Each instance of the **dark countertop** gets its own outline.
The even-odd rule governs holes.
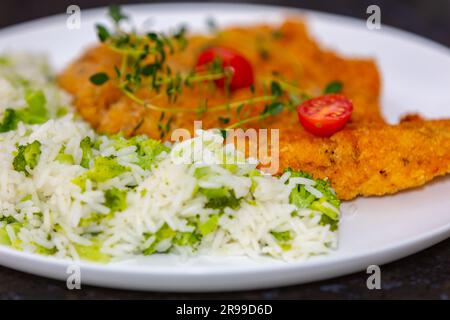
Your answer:
[[[85,286],[78,290],[68,291],[65,282],[51,280],[0,267],[0,299],[203,299],[322,299],[443,299],[448,300],[450,296],[450,239],[449,239],[422,252],[381,267],[381,290],[370,290],[366,288],[367,274],[362,272],[330,280],[295,286],[254,291],[233,292],[225,293],[168,293],[140,292],[116,290]]]
[[[115,290],[84,286],[78,291],[68,291],[65,283],[39,277],[0,267],[0,299],[182,299],[215,298],[234,299],[238,298],[253,299],[443,299],[448,300],[450,296],[450,238],[424,251],[381,267],[381,290],[368,290],[366,286],[367,274],[363,272],[330,280],[303,285],[254,291],[204,294],[170,293],[152,293]],[[450,47],[450,0],[405,0],[391,1],[345,0],[331,1],[323,0],[305,1],[283,0],[281,1],[238,1],[253,3],[274,3],[282,5],[296,6],[364,18],[367,5],[378,4],[382,11],[382,22],[428,37]],[[0,27],[51,14],[63,13],[72,0],[51,1],[19,1],[1,2],[0,7]],[[75,2],[82,8],[106,5],[111,1],[103,0],[79,0]],[[124,3],[128,1],[113,1],[117,3]],[[152,1],[132,1],[136,2],[154,2]]]

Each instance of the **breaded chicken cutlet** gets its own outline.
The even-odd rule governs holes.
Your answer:
[[[211,106],[263,95],[266,89],[263,81],[278,74],[287,82],[294,83],[299,90],[315,95],[320,94],[325,86],[332,81],[339,80],[343,85],[343,93],[353,101],[354,107],[351,123],[366,123],[383,122],[380,112],[379,102],[380,90],[380,78],[375,62],[371,60],[343,58],[331,51],[322,49],[308,34],[305,25],[299,21],[287,21],[278,28],[266,25],[260,25],[252,27],[236,27],[223,30],[212,36],[190,36],[186,49],[169,57],[167,62],[173,70],[185,73],[192,71],[199,53],[208,45],[219,45],[238,49],[252,63],[255,74],[255,94],[246,88],[232,92],[230,98],[221,90],[211,90],[211,86],[199,85],[184,89],[175,104],[170,104],[166,96],[143,89],[137,94],[159,106],[196,109],[199,104],[199,96]],[[146,134],[154,138],[160,138],[158,123],[162,112],[145,109],[122,94],[113,84],[107,83],[102,86],[95,86],[89,81],[89,77],[98,72],[107,72],[112,78],[115,74],[114,66],[120,66],[121,56],[103,45],[87,50],[80,58],[70,65],[58,78],[59,85],[74,96],[74,103],[79,113],[99,131],[109,133],[122,132],[128,135]],[[194,113],[173,113],[174,118],[171,123],[171,129],[182,128],[192,129],[194,119],[202,120],[205,128],[212,128],[224,126],[218,119],[224,112],[218,113],[209,112],[202,117]],[[282,127],[299,127],[295,113],[285,112],[275,118],[255,124],[259,126]],[[263,107],[261,103],[246,107],[246,112],[258,113]]]
[[[289,167],[311,173],[315,178],[329,178],[339,198],[345,200],[349,200],[358,196],[378,196],[395,193],[402,190],[420,186],[439,176],[450,173],[450,120],[416,120],[403,122],[398,125],[386,125],[362,126],[355,128],[347,128],[338,132],[329,138],[319,138],[303,132],[280,132],[280,169]],[[288,137],[289,141],[283,142],[283,137]]]
[[[171,57],[168,62],[173,70],[184,72],[191,71],[199,54],[206,45],[221,45],[239,49],[252,63],[255,73],[255,95],[265,94],[265,86],[259,81],[279,74],[287,81],[294,82],[298,88],[313,95],[319,95],[328,82],[338,80],[343,83],[343,94],[352,100],[354,108],[351,119],[345,128],[328,138],[317,137],[305,131],[298,122],[295,112],[286,110],[275,117],[247,125],[254,128],[280,128],[280,172],[287,168],[309,172],[316,178],[329,178],[339,197],[346,200],[359,196],[383,195],[422,185],[437,176],[450,172],[450,120],[430,121],[414,118],[394,126],[385,124],[381,116],[379,104],[380,90],[380,78],[376,65],[372,60],[350,59],[343,58],[332,52],[323,49],[308,35],[305,25],[298,21],[287,21],[278,28],[263,25],[252,27],[224,29],[213,36],[194,36],[190,38],[186,50]],[[98,87],[89,82],[89,77],[98,72],[106,72],[112,75],[115,67],[120,64],[120,56],[105,46],[101,45],[90,49],[64,71],[59,77],[59,84],[74,96],[74,103],[80,114],[100,132],[113,133],[122,132],[128,135],[145,134],[153,138],[161,138],[158,123],[162,112],[146,109],[131,100],[111,83]],[[138,92],[139,96],[157,105],[196,108],[200,96],[213,105],[245,99],[252,96],[248,89],[237,90],[228,97],[223,91],[200,85],[187,88],[174,104],[169,103],[165,97],[143,89]],[[221,127],[220,112],[211,112],[200,116],[194,113],[174,113],[169,132],[177,128],[186,128],[192,131],[193,120],[203,120],[203,129]],[[264,105],[256,103],[246,108],[250,115],[258,113]]]

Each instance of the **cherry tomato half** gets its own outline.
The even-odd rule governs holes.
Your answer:
[[[197,64],[197,68],[213,62],[217,59],[220,59],[223,68],[228,68],[232,73],[231,79],[229,85],[230,90],[234,90],[251,86],[254,81],[253,67],[248,60],[238,52],[229,48],[219,46],[215,46],[205,49],[198,58]],[[225,77],[222,79],[215,80],[216,85],[222,89],[225,85]]]
[[[353,110],[353,105],[351,101],[343,95],[335,94],[328,94],[305,101],[297,107],[297,111],[300,122],[307,131],[318,136],[329,136],[342,129],[350,118]]]

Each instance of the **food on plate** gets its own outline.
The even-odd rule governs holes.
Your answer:
[[[359,196],[379,196],[422,185],[436,177],[450,173],[450,120],[425,120],[416,115],[408,115],[397,125],[386,124],[379,113],[380,79],[374,60],[348,59],[320,47],[308,33],[302,21],[290,19],[277,26],[261,25],[214,30],[208,35],[188,35],[184,27],[167,34],[151,32],[144,34],[123,31],[121,23],[126,17],[118,7],[111,7],[113,29],[96,24],[100,44],[89,49],[56,77],[43,56],[14,54],[0,56],[0,244],[24,251],[66,258],[107,262],[134,256],[160,253],[214,255],[268,256],[285,260],[300,260],[327,253],[337,247],[341,200],[349,200]],[[242,150],[238,140],[228,140],[234,128],[279,129],[279,166],[275,175],[268,174],[261,165],[265,159]],[[181,127],[192,135],[181,141],[170,141],[171,134]],[[194,120],[202,120],[202,130],[195,129]],[[268,136],[268,150],[276,148]]]
[[[371,60],[344,58],[329,50],[322,49],[309,35],[303,22],[296,20],[288,20],[280,26],[261,25],[229,28],[217,31],[210,35],[195,35],[187,37],[181,30],[171,35],[162,36],[151,33],[149,38],[145,35],[135,39],[151,46],[160,46],[160,42],[171,41],[172,54],[170,48],[165,47],[164,61],[156,54],[157,60],[150,54],[139,64],[139,68],[128,67],[130,77],[123,73],[117,78],[125,58],[133,60],[133,54],[137,54],[136,49],[130,52],[130,44],[123,44],[121,36],[112,34],[99,45],[90,48],[64,70],[58,77],[58,84],[74,96],[74,105],[83,118],[100,132],[111,133],[122,132],[127,135],[146,134],[153,138],[168,139],[175,128],[187,128],[193,132],[193,120],[198,119],[203,121],[204,128],[249,127],[290,128],[302,130],[296,114],[296,108],[304,100],[327,93],[341,93],[353,102],[354,109],[348,125],[366,123],[383,122],[379,109],[380,79],[375,62]],[[236,61],[233,69],[239,68],[238,73],[230,78],[233,91],[224,89],[224,74],[234,72],[228,68],[229,50]],[[275,116],[268,117],[263,113],[267,104],[272,106],[274,102],[283,102],[284,108],[272,107],[273,111],[280,112]],[[103,79],[109,79],[100,85],[89,80],[94,75],[103,75]],[[228,55],[205,67],[203,66],[212,59],[228,51]],[[140,69],[139,85],[135,84],[133,76]],[[236,80],[242,81],[239,85],[233,86]],[[165,71],[170,66],[171,76]],[[257,120],[250,122],[245,122],[252,118]]]
[[[310,173],[315,177],[321,178],[328,177],[339,198],[343,200],[348,200],[361,195],[367,196],[391,194],[406,189],[421,186],[436,177],[450,173],[450,120],[416,120],[401,123],[397,125],[388,125],[382,124],[343,130],[335,134],[330,138],[321,138],[297,132],[281,131],[279,136],[289,138],[289,143],[280,143],[280,168],[289,167],[303,170]]]
[[[250,62],[238,52],[229,48],[217,46],[212,46],[202,51],[199,56],[196,67],[196,71],[207,71],[208,65],[213,63],[216,59],[221,62],[221,66],[224,70],[229,69],[231,74],[230,78],[228,79],[229,83],[226,85],[227,77],[220,78],[214,81],[219,88],[225,88],[228,84],[229,90],[235,90],[249,87],[254,85],[254,81],[253,68]]]
[[[351,101],[343,95],[333,94],[329,94],[307,100],[297,107],[297,111],[300,123],[302,124],[305,130],[317,136],[330,136],[343,128],[350,119],[353,109],[353,105]]]
[[[86,123],[73,114],[65,93],[57,88],[44,62],[32,56],[24,56],[20,61],[16,55],[2,57],[8,60],[7,73],[0,67],[0,89],[2,101],[12,109],[1,110],[0,156],[0,243],[23,251],[59,257],[105,262],[137,255],[150,255],[156,253],[223,255],[269,256],[286,260],[302,260],[314,255],[324,254],[337,247],[337,231],[340,215],[340,203],[328,180],[318,180],[301,171],[288,170],[280,177],[266,175],[256,168],[257,162],[248,160],[231,145],[224,145],[220,131],[199,131],[197,137],[174,144],[165,144],[144,136],[127,138],[120,134],[107,136],[97,133]],[[205,156],[198,158],[198,149],[202,145]],[[21,75],[22,66],[28,71]],[[42,79],[41,68],[46,72]],[[65,111],[59,113],[61,106]]]
[[[74,96],[74,104],[82,116],[101,132],[113,133],[122,132],[126,135],[146,134],[151,137],[167,140],[175,128],[186,128],[193,131],[194,120],[203,120],[203,128],[259,128],[280,129],[279,157],[279,175],[291,167],[311,173],[316,178],[329,178],[339,197],[348,200],[360,195],[369,196],[389,194],[422,185],[435,177],[448,173],[448,136],[444,129],[446,122],[424,121],[409,125],[402,124],[393,126],[386,124],[381,116],[379,107],[380,81],[375,63],[371,60],[347,59],[321,48],[308,34],[304,24],[296,20],[288,20],[279,26],[258,25],[251,27],[234,27],[216,31],[212,34],[186,37],[184,28],[171,35],[150,34],[146,35],[129,34],[108,32],[104,26],[97,26],[101,44],[88,50],[58,77],[59,84]],[[417,153],[410,153],[413,146],[418,149]],[[104,81],[93,81],[93,75]],[[153,55],[148,48],[157,48]]]

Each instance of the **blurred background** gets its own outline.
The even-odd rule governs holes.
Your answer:
[[[104,6],[114,3],[119,4],[133,3],[178,2],[203,2],[248,3],[271,4],[317,10],[361,18],[366,18],[366,8],[373,4],[380,6],[382,23],[393,26],[427,37],[450,47],[450,0],[331,0],[269,0],[257,1],[251,0],[229,1],[224,0],[220,1],[185,1],[181,0],[171,1],[142,1],[136,0],[130,1],[112,0],[0,0],[0,28],[17,23],[54,14],[65,13],[67,7],[72,4],[76,4],[82,9]]]

